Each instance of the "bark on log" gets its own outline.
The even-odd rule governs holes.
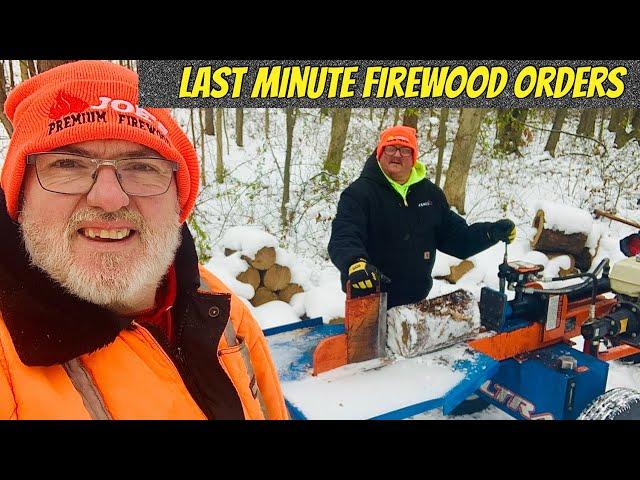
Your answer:
[[[558,253],[571,254],[576,256],[580,254],[585,246],[587,237],[584,233],[576,233],[568,234],[558,231],[544,228],[544,212],[538,209],[533,222],[533,227],[537,229],[536,233],[531,241],[531,245],[532,249],[546,253]]]
[[[291,283],[282,289],[278,293],[278,299],[287,303],[290,302],[293,295],[304,292],[303,288],[299,285],[295,283]]]
[[[254,259],[251,262],[251,266],[259,270],[267,270],[275,264],[276,256],[275,247],[262,247],[256,254]]]
[[[241,282],[249,284],[256,290],[260,287],[260,275],[258,270],[250,266],[248,269],[241,273],[235,278]]]
[[[575,266],[583,272],[588,271],[591,267],[593,260],[598,253],[599,245],[599,241],[595,250],[595,255],[592,256],[588,247],[584,247],[579,254],[575,256]]]
[[[285,266],[275,264],[268,269],[265,273],[263,282],[265,287],[275,292],[280,290],[286,287],[290,283],[291,279],[291,273],[289,268]]]
[[[257,307],[265,303],[279,299],[275,293],[264,287],[259,287],[256,291],[255,295],[251,300],[252,306]]]
[[[451,344],[462,340],[478,330],[480,326],[480,319],[478,303],[470,292],[461,289],[450,293],[414,304],[401,306],[390,309],[387,316],[388,334],[387,343],[392,352],[405,357],[413,357],[421,355],[441,346]]]

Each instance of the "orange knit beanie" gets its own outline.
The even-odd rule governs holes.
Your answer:
[[[379,143],[376,152],[377,158],[380,159],[384,147],[391,145],[407,146],[413,149],[413,163],[415,164],[417,160],[418,154],[416,131],[414,128],[400,125],[401,126],[395,126],[388,128],[381,133]]]
[[[151,148],[167,159],[177,162],[179,166],[176,175],[179,205],[181,209],[180,221],[184,222],[193,208],[199,187],[199,164],[195,149],[184,132],[166,109],[151,108],[145,109],[138,106],[138,77],[136,73],[118,65],[101,61],[79,61],[62,65],[42,73],[18,85],[8,96],[5,103],[5,113],[14,126],[14,130],[3,166],[0,184],[5,193],[7,209],[14,221],[18,215],[20,194],[24,175],[27,155],[31,153],[49,151],[56,148],[83,141],[103,139],[115,139],[131,141]]]

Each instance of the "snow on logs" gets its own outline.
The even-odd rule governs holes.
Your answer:
[[[600,231],[593,222],[591,215],[587,212],[578,208],[552,202],[540,201],[534,207],[536,211],[533,222],[533,226],[536,230],[530,243],[532,249],[544,253],[551,259],[560,255],[568,255],[570,259],[570,267],[560,269],[560,275],[565,276],[577,270],[586,271],[590,268],[593,258],[596,256],[599,244]]]
[[[277,240],[271,235],[261,230],[251,227],[236,227],[229,230],[222,240],[226,257],[239,251],[241,258],[250,266],[235,277],[238,281],[249,284],[253,287],[255,294],[250,300],[253,306],[257,307],[271,301],[280,300],[289,303],[294,295],[304,291],[300,285],[292,282],[292,275],[289,267],[277,263],[278,255],[276,250]]]

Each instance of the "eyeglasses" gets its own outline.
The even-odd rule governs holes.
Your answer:
[[[400,151],[400,155],[403,157],[410,157],[412,154],[412,149],[409,147],[400,147],[393,145],[388,145],[390,146],[385,146],[383,150],[384,153],[391,156],[395,155],[397,151]]]
[[[97,178],[98,169],[103,166],[114,167],[118,181],[123,191],[128,195],[141,196],[150,196],[161,195],[168,191],[174,172],[178,170],[178,164],[162,158],[146,157],[126,158],[110,160],[97,159],[77,154],[61,152],[46,152],[27,155],[27,164],[35,166],[37,178],[42,188],[51,192],[65,194],[86,194],[91,190]]]

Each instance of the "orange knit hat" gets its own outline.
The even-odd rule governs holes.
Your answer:
[[[388,128],[381,133],[379,143],[376,152],[377,158],[380,159],[384,146],[395,145],[407,146],[413,149],[413,163],[416,163],[418,155],[418,151],[416,134],[416,130],[411,127],[399,125]]]
[[[42,73],[18,85],[8,96],[5,103],[5,113],[14,126],[14,132],[10,141],[0,180],[0,184],[5,192],[7,209],[12,219],[17,220],[20,194],[25,170],[27,154],[47,151],[70,144],[89,140],[108,139],[128,140],[151,148],[167,159],[177,162],[179,166],[176,176],[181,223],[185,221],[194,206],[199,186],[199,164],[195,149],[184,132],[172,117],[167,109],[152,108],[144,109],[138,106],[138,77],[136,73],[118,65],[101,61],[80,61],[62,65]]]

